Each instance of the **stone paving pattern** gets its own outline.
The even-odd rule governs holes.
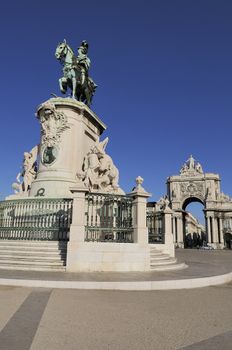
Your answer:
[[[0,287],[0,350],[28,350],[41,350],[45,349],[54,350],[74,349],[89,350],[103,350],[107,349],[118,350],[130,349],[141,350],[169,350],[183,348],[195,350],[196,349],[231,349],[232,335],[232,284],[190,290],[168,291],[132,292],[128,291],[92,291],[49,289],[10,287]]]
[[[118,350],[130,349],[137,350],[170,350],[174,349],[201,350],[231,349],[232,339],[232,284],[195,289],[160,291],[109,291],[33,288],[28,288],[0,286],[0,350],[41,350],[45,349],[54,350],[75,349],[88,350],[103,350],[107,349]],[[191,263],[189,269],[162,274],[158,273],[149,273],[149,277],[156,279],[200,277],[232,271],[231,251],[199,251],[177,250],[178,259]],[[24,278],[29,275],[34,278],[57,278],[64,279],[64,274],[6,271],[0,271],[1,277],[19,277]],[[94,278],[92,276],[67,274],[66,279]],[[129,279],[137,278],[140,280],[145,279],[144,274],[130,274]],[[119,274],[110,278],[124,280],[128,274]],[[109,274],[97,274],[99,280],[108,278]]]

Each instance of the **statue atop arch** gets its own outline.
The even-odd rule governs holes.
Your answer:
[[[196,175],[203,174],[203,170],[201,164],[194,159],[192,155],[190,155],[189,159],[185,162],[180,170],[180,175]]]
[[[91,62],[87,55],[89,46],[86,40],[83,40],[79,47],[77,51],[77,56],[75,56],[73,49],[68,45],[65,39],[62,43],[59,43],[56,49],[55,54],[56,58],[59,60],[63,67],[63,76],[59,80],[60,90],[64,95],[69,87],[72,93],[72,98],[76,99],[81,102],[84,102],[88,106],[90,106],[94,94],[97,86],[93,80],[89,76],[89,70]]]

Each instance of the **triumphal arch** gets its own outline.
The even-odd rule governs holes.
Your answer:
[[[232,198],[222,192],[220,188],[220,177],[218,174],[210,173],[204,173],[203,169],[200,163],[191,156],[183,165],[180,170],[179,175],[171,176],[167,179],[167,192],[171,207],[173,211],[173,228],[174,242],[180,247],[184,246],[186,231],[186,225],[185,220],[186,214],[185,210],[188,204],[195,202],[199,202],[204,206],[204,210],[206,226],[206,237],[207,243],[215,248],[224,248],[224,235],[226,231],[231,229],[232,225]]]

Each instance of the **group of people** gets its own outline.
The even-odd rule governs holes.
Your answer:
[[[185,243],[185,248],[198,248],[198,249],[206,244],[207,240],[206,238],[206,234],[202,232],[201,235],[199,233],[193,232],[192,234],[190,233],[186,234],[185,240],[184,245]]]

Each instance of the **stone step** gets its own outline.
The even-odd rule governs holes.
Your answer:
[[[15,264],[20,264],[22,261],[24,264],[33,265],[39,265],[37,264],[44,265],[64,265],[64,263],[62,260],[58,259],[44,259],[39,257],[35,259],[33,258],[27,259],[29,258],[24,257],[20,258],[16,257],[15,259],[13,258],[5,258],[5,259],[0,257],[0,264],[10,264],[8,265]]]
[[[4,249],[4,250],[0,248],[0,256],[7,254],[7,255],[11,255],[15,256],[18,255],[31,256],[36,255],[45,256],[50,256],[65,257],[66,255],[66,250],[57,250],[59,249],[53,250],[43,250],[39,249],[35,250],[27,249],[29,250],[19,249]]]
[[[170,259],[170,256],[167,254],[162,254],[155,256],[151,256],[150,259],[152,261],[161,260]]]
[[[65,266],[59,266],[53,265],[55,266],[47,265],[42,265],[44,266],[38,265],[31,265],[17,264],[10,264],[12,265],[6,264],[0,264],[0,269],[9,270],[15,270],[34,271],[50,271],[59,272],[64,271],[66,270]]]
[[[160,250],[156,249],[150,249],[150,254],[158,255],[159,254],[163,254]]]
[[[184,263],[175,263],[173,264],[157,266],[152,266],[150,267],[152,271],[164,271],[179,270],[184,269],[188,267],[189,266]]]
[[[65,257],[66,259],[66,255],[61,255],[57,253],[56,255],[52,255],[40,254],[27,254],[17,253],[17,254],[5,252],[3,253],[0,252],[0,260],[9,259],[22,259],[33,260],[33,261],[37,259],[46,260],[54,260],[59,261],[64,259]]]
[[[34,244],[26,243],[27,244],[21,243],[16,243],[14,242],[12,243],[8,241],[1,244],[2,243],[0,240],[0,250],[14,250],[16,249],[25,251],[34,250],[52,251],[56,251],[60,250],[65,251],[67,248],[67,244],[63,244],[57,245],[57,242],[54,246],[54,244],[50,244],[44,243],[42,244],[38,242],[39,243]]]
[[[158,253],[150,253],[150,257],[157,257],[165,255],[166,255],[168,254],[164,254],[160,252]]]
[[[0,256],[6,254],[11,254],[18,255],[16,254],[23,255],[21,254],[28,255],[34,255],[39,254],[45,256],[65,256],[66,254],[66,250],[57,250],[59,249],[50,250],[32,249],[21,249],[14,247],[16,248],[8,248],[4,249],[0,247]]]
[[[178,263],[176,258],[175,258],[163,253],[156,248],[154,247],[150,247],[150,267],[151,271],[167,271],[185,269],[183,268],[189,267],[184,263]]]
[[[67,246],[67,242],[49,241],[4,240],[0,240],[0,269],[17,270],[25,270],[48,271],[65,271],[66,257]]]
[[[44,241],[20,240],[1,240],[0,238],[0,246],[17,246],[24,247],[22,246],[29,247],[34,246],[39,247],[37,246],[44,247],[51,247],[55,248],[64,247],[67,245],[67,242],[59,241]]]
[[[150,263],[150,266],[155,266],[166,265],[173,264],[177,262],[177,259],[173,258],[170,258],[168,259],[153,261]]]

